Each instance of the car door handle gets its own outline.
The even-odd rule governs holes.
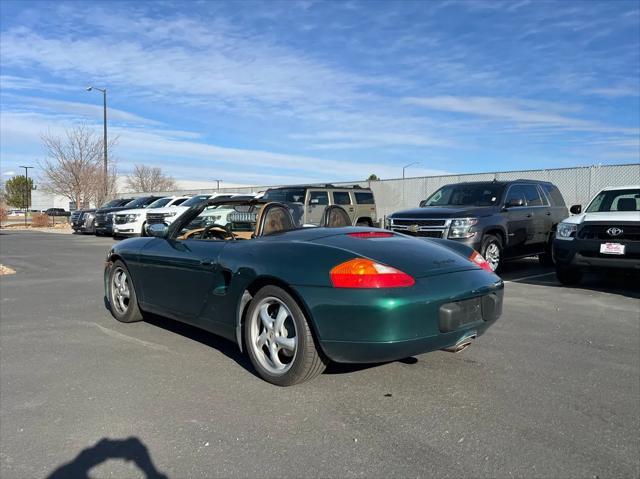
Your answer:
[[[214,263],[215,262],[211,259],[205,258],[207,259],[202,259],[200,260],[200,264],[203,266],[212,266]]]
[[[551,212],[547,212],[545,213],[547,216],[551,216]]]
[[[527,218],[531,218],[532,216],[531,212],[530,214],[529,212],[526,216]]]

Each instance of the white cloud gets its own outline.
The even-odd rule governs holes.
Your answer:
[[[438,96],[436,97],[413,97],[404,99],[406,103],[423,107],[433,110],[452,112],[472,115],[499,120],[510,121],[526,127],[542,127],[576,131],[601,132],[614,132],[626,134],[638,134],[638,129],[606,125],[593,121],[571,117],[549,111],[549,102],[539,102],[528,100],[486,97]]]
[[[167,137],[162,130],[124,128],[118,126],[110,128],[111,133],[119,137],[115,155],[121,168],[131,167],[136,163],[161,163],[164,169],[179,178],[192,179],[223,176],[226,181],[261,183],[279,183],[333,181],[354,181],[365,178],[372,172],[383,178],[398,177],[401,171],[401,167],[377,162],[357,162],[346,159],[334,160],[305,155],[297,155],[252,149],[233,148],[193,141],[188,139]],[[40,135],[47,130],[54,134],[62,134],[73,122],[45,114],[10,111],[4,110],[0,114],[0,139],[5,147],[9,148],[26,142],[36,145],[40,145]],[[424,170],[420,173],[415,169],[415,174],[431,174],[437,170]]]
[[[52,113],[69,115],[75,118],[102,119],[103,115],[103,109],[102,102],[96,104],[58,100],[29,96],[25,96],[3,95],[8,98],[19,104],[31,109],[47,111]],[[152,120],[118,109],[108,107],[108,121],[113,121],[126,123],[145,124],[158,124],[159,122]]]
[[[586,93],[596,95],[612,98],[631,97],[636,97],[640,96],[640,86],[630,86],[620,85],[610,87],[594,88],[587,90]]]

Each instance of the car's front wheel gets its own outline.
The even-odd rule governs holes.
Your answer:
[[[117,259],[113,264],[110,271],[108,279],[108,298],[110,310],[115,319],[122,322],[129,323],[139,321],[143,319],[141,312],[138,305],[136,292],[129,271],[124,263]]]
[[[558,280],[564,285],[575,285],[579,284],[582,278],[582,272],[574,268],[556,266],[556,275]]]
[[[481,254],[495,273],[499,272],[501,268],[503,259],[502,257],[503,251],[502,241],[497,236],[491,235],[486,235],[483,239],[481,247]]]
[[[260,376],[267,381],[278,386],[289,386],[309,380],[320,374],[325,368],[326,362],[316,347],[307,319],[296,301],[284,289],[274,286],[265,286],[257,292],[249,306],[245,321],[245,343],[251,362]]]

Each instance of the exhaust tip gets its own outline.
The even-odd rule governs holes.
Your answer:
[[[477,336],[475,333],[470,335],[466,335],[453,345],[449,347],[442,349],[445,351],[455,353],[461,352],[469,347]]]

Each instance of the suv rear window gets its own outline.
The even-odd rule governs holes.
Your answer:
[[[373,193],[369,192],[355,192],[355,197],[357,205],[358,204],[374,204],[374,200]]]
[[[339,205],[350,205],[351,203],[350,196],[348,192],[333,192],[333,199],[334,204]]]
[[[549,184],[542,184],[541,186],[551,199],[554,206],[565,206],[564,200],[559,190],[555,185]]]

